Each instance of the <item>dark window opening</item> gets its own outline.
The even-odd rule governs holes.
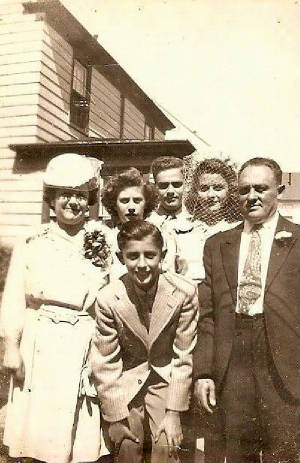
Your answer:
[[[73,67],[72,86],[71,92],[70,111],[70,123],[76,126],[87,132],[89,120],[90,96],[91,74],[90,69],[82,65],[78,60],[74,59]]]

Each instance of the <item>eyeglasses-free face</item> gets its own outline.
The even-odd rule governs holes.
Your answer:
[[[147,236],[140,240],[129,240],[122,251],[122,259],[127,268],[129,276],[138,287],[144,290],[148,290],[156,281],[158,277],[160,269],[159,265],[162,258],[162,252],[161,250],[154,241],[152,236]]]
[[[274,173],[268,166],[262,165],[248,165],[240,174],[238,183],[240,200],[241,211],[244,217],[251,223],[263,223],[269,219],[276,211],[278,203],[278,197],[284,188],[282,185],[278,185]]]
[[[158,188],[160,196],[160,205],[163,210],[170,213],[174,213],[180,211],[182,207],[182,199],[184,188],[184,179],[183,174],[180,168],[172,168],[159,172],[156,177],[156,184]]]
[[[130,220],[136,220],[138,219],[143,220],[144,216],[144,211],[146,203],[142,187],[136,187],[130,187],[126,188],[120,192],[117,198],[117,211],[120,222],[124,223]]]
[[[198,197],[201,203],[201,206],[207,210],[213,212],[219,211],[223,205],[227,198],[229,188],[227,181],[223,177],[223,176],[217,173],[203,173],[198,177],[197,191]]]
[[[84,221],[85,214],[87,210],[88,206],[89,192],[81,190],[61,189],[57,189],[55,192],[55,197],[53,203],[54,210],[56,215],[58,224],[71,225],[76,225]]]

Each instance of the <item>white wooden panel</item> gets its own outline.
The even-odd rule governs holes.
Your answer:
[[[39,22],[35,23],[35,29],[30,31],[23,31],[22,29],[17,32],[1,34],[1,27],[0,30],[0,45],[6,44],[7,45],[11,44],[15,44],[33,41],[37,40],[41,40],[42,36],[43,23],[37,23]]]
[[[6,192],[0,191],[0,201],[1,203],[5,202],[9,203],[10,202],[18,202],[22,203],[27,202],[41,202],[42,200],[42,191],[25,191],[18,192],[12,191]]]
[[[40,72],[25,72],[21,73],[8,75],[1,75],[0,78],[0,86],[8,86],[21,84],[34,83],[38,83],[40,79]]]
[[[41,215],[39,214],[29,214],[25,213],[27,214],[20,214],[16,215],[10,214],[1,214],[0,217],[0,225],[14,225],[21,226],[36,225],[36,226],[41,223]]]
[[[5,44],[0,45],[0,55],[12,54],[16,54],[30,52],[39,51],[41,48],[41,40],[34,40],[32,41],[15,43]]]
[[[23,95],[38,94],[39,88],[39,83],[26,83],[28,84],[9,85],[0,87],[0,97],[12,96],[17,95]]]
[[[24,107],[28,105],[37,105],[39,100],[39,97],[37,93],[36,94],[20,95],[3,96],[1,99],[1,106],[2,108],[13,107],[24,106]]]
[[[25,52],[21,52],[14,54],[5,54],[2,56],[0,56],[0,65],[7,64],[21,63],[23,64],[34,61],[39,61],[41,58],[42,54],[41,50],[34,50],[36,51],[31,51],[24,53]]]
[[[41,191],[43,187],[43,183],[42,180],[38,181],[27,180],[21,179],[23,180],[16,180],[12,179],[10,180],[6,180],[0,179],[1,181],[1,191],[4,192],[11,192],[16,191],[14,192],[31,191]]]
[[[37,121],[37,114],[33,114],[31,115],[15,116],[0,118],[0,129],[3,128],[9,128],[9,129],[13,128],[17,128],[17,129],[21,128],[25,126],[29,126],[36,125]],[[0,134],[1,136],[1,131]]]
[[[5,214],[3,213],[10,214],[41,214],[41,212],[42,208],[41,203],[17,203],[9,202],[11,203],[4,202],[6,203],[0,203],[0,214]]]
[[[4,118],[9,118],[19,116],[32,115],[37,114],[37,105],[32,104],[30,105],[22,105],[18,106],[4,107],[0,106],[0,120],[0,125],[5,126],[6,126],[5,121],[4,123],[1,119]]]
[[[39,72],[41,69],[41,62],[39,61],[31,61],[33,62],[29,62],[24,65],[24,63],[9,64],[3,65],[0,66],[0,76],[15,74],[21,74],[25,72]]]
[[[27,126],[17,127],[19,126],[11,127],[6,127],[4,128],[0,127],[0,138],[4,138],[11,137],[10,140],[9,144],[14,142],[15,137],[33,136],[37,133],[36,130],[36,124],[35,124],[31,126]]]
[[[34,31],[39,30],[42,26],[40,21],[36,21],[35,16],[36,15],[25,15],[23,16],[19,15],[15,17],[15,22],[7,22],[9,23],[2,21],[0,23],[0,34],[7,34],[11,33],[20,32],[21,29],[23,31],[21,32]],[[1,13],[1,6],[0,8],[0,15]],[[25,22],[25,18],[27,19]],[[22,24],[19,23],[22,22]]]

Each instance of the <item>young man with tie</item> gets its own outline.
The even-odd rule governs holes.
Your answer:
[[[199,404],[211,414],[219,433],[215,440],[219,445],[221,437],[225,446],[227,463],[256,463],[260,461],[268,463],[299,462],[299,430],[300,377],[299,364],[300,312],[299,308],[300,296],[299,276],[300,272],[300,227],[284,219],[278,212],[278,198],[283,190],[281,169],[275,161],[265,158],[254,158],[244,163],[239,172],[239,190],[241,210],[244,217],[243,224],[234,229],[213,236],[206,243],[204,254],[206,277],[205,283],[198,289],[201,308],[198,329],[198,341],[194,357],[195,394]],[[215,449],[206,453],[206,462],[219,462]]]

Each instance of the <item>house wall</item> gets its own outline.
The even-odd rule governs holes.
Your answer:
[[[30,225],[39,222],[41,203],[41,178],[34,175],[24,176],[15,174],[13,170],[15,159],[15,152],[8,148],[8,144],[15,143],[32,143],[42,141],[38,133],[39,82],[40,78],[42,41],[44,25],[42,21],[38,21],[36,15],[24,15],[22,1],[10,0],[0,0],[0,183],[0,236],[1,242],[11,242],[13,236],[23,234]]]
[[[25,164],[21,174],[16,172],[16,154],[7,145],[22,143],[52,142],[90,137],[119,139],[121,135],[125,139],[144,139],[145,115],[126,97],[124,101],[124,115],[121,119],[121,90],[115,87],[98,69],[93,68],[91,72],[91,85],[89,131],[85,133],[69,123],[70,111],[70,100],[74,51],[71,45],[46,22],[42,15],[25,14],[21,0],[0,0],[0,242],[11,242],[16,235],[23,235],[33,225],[39,225],[41,217],[42,187],[42,169],[36,165]],[[155,128],[155,138],[159,140],[165,139],[163,133]],[[123,118],[123,133],[120,127]]]

